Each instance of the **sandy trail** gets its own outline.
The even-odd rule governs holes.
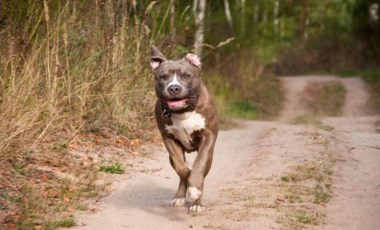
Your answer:
[[[288,77],[282,79],[285,89],[286,100],[283,112],[278,122],[241,121],[241,129],[225,131],[221,131],[216,146],[215,158],[209,175],[206,179],[204,201],[206,208],[205,212],[196,216],[188,215],[186,207],[172,208],[167,203],[173,198],[178,182],[178,178],[168,162],[168,154],[164,148],[153,149],[147,157],[137,157],[131,162],[132,168],[124,175],[116,176],[111,193],[95,205],[96,213],[84,212],[76,214],[79,229],[292,229],[297,227],[315,229],[380,229],[380,135],[374,132],[374,123],[379,117],[366,116],[366,101],[368,97],[364,84],[359,78],[347,79],[314,76],[316,77]],[[292,125],[287,122],[306,112],[298,103],[302,91],[308,81],[329,81],[331,80],[342,81],[347,91],[346,103],[343,109],[343,117],[335,118],[324,118],[322,122],[334,127],[333,131],[320,130],[310,125]],[[281,178],[295,166],[312,164],[322,164],[328,160],[334,163],[334,173],[331,179],[333,196],[327,205],[316,205],[311,202],[295,203],[285,199],[284,185]],[[311,210],[321,216],[314,224],[294,224],[293,210]],[[186,156],[194,158],[194,153]]]

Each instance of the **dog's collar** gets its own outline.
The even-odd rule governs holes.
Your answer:
[[[168,120],[171,116],[171,114],[179,114],[187,112],[192,111],[195,109],[195,104],[193,103],[190,104],[185,108],[178,110],[173,110],[169,109],[167,105],[166,104],[162,102],[162,116],[164,120]]]

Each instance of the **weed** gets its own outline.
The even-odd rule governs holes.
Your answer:
[[[230,104],[227,112],[229,116],[234,117],[236,117],[246,119],[254,119],[257,117],[258,113],[258,109],[256,108],[252,105],[247,102],[239,101],[235,102],[233,102]]]
[[[100,166],[100,169],[98,169],[102,172],[110,173],[115,174],[122,174],[124,171],[123,167],[121,163],[117,162],[117,163],[110,165],[106,166],[104,165]]]
[[[317,204],[326,203],[330,200],[331,194],[330,196],[329,188],[328,186],[324,186],[320,184],[317,184],[315,188],[314,196],[314,200],[313,202]]]
[[[373,69],[365,71],[364,71],[360,74],[365,81],[367,82],[370,90],[371,96],[369,103],[371,108],[373,108],[375,113],[378,114],[380,113],[380,69]]]
[[[49,229],[53,230],[59,228],[68,228],[76,225],[76,221],[73,217],[69,217],[60,220],[54,221],[49,221],[45,224],[45,228],[51,230]]]
[[[222,115],[222,120],[228,120],[223,117],[231,117],[247,119],[273,119],[278,115],[282,104],[282,90],[281,85],[278,79],[271,75],[264,74],[263,71],[264,67],[259,65],[253,61],[254,58],[243,52],[237,54],[243,58],[232,59],[230,64],[223,67],[221,71],[217,73],[211,71],[205,74],[208,76],[204,79],[210,90],[215,96],[219,113]]]
[[[310,224],[315,222],[315,218],[312,217],[304,213],[299,213],[294,216],[295,220],[303,224]]]
[[[323,166],[324,172],[328,175],[332,175],[333,173],[333,164],[331,163]]]
[[[79,211],[84,211],[88,210],[88,206],[83,204],[79,204],[73,207],[75,208],[75,209]]]
[[[285,194],[284,197],[289,203],[296,204],[296,207],[305,211],[295,210],[289,210],[289,218],[284,221],[293,229],[297,229],[302,228],[302,224],[316,224],[321,215],[319,214],[315,215],[311,210],[316,211],[319,209],[313,204],[324,204],[328,202],[331,197],[331,185],[326,183],[326,177],[332,174],[333,163],[325,163],[321,165],[319,162],[310,162],[308,163],[300,164],[293,167],[291,172],[281,176],[281,186]]]
[[[344,104],[346,91],[342,83],[336,81],[336,82],[314,83],[316,82],[308,83],[306,86],[303,93],[304,95],[302,102],[306,108],[310,111],[312,115],[334,116],[338,116],[341,114],[343,105]]]
[[[297,174],[287,174],[282,176],[281,177],[281,181],[286,182],[294,182],[298,180],[299,180],[297,176]]]
[[[25,175],[29,172],[28,171],[23,169],[23,166],[17,165],[16,165],[14,169],[16,173],[20,174],[21,175]]]
[[[18,203],[20,202],[22,198],[20,197],[10,195],[10,194],[6,191],[0,194],[0,198],[5,199],[3,200],[7,200],[14,203]]]
[[[302,197],[298,195],[293,193],[294,194],[285,195],[285,199],[286,199],[291,203],[302,203],[303,201]]]
[[[317,116],[313,115],[300,115],[302,116],[297,116],[297,117],[293,119],[292,123],[295,124],[308,124],[312,125],[317,128],[327,131],[331,131],[334,130],[334,127],[327,125],[323,123],[319,120]]]

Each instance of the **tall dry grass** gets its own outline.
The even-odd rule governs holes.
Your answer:
[[[34,152],[41,142],[60,131],[71,135],[76,133],[81,129],[99,125],[115,125],[124,131],[132,131],[147,124],[147,119],[151,118],[152,105],[154,98],[148,64],[149,44],[154,38],[151,33],[157,33],[152,26],[150,11],[154,6],[155,2],[145,5],[141,2],[117,0],[71,1],[4,1],[1,6],[0,31],[0,65],[1,69],[0,90],[0,162],[17,162]]]
[[[68,151],[71,141],[82,131],[95,131],[105,128],[113,133],[133,138],[144,138],[153,124],[153,110],[155,99],[152,78],[149,66],[149,45],[158,40],[163,42],[155,44],[165,48],[164,53],[175,53],[176,44],[183,41],[181,37],[170,34],[170,20],[165,16],[172,2],[112,0],[87,0],[81,1],[67,0],[63,1],[47,0],[36,1],[32,0],[21,1],[3,0],[0,5],[0,228],[21,229],[32,229],[36,226],[53,229],[48,226],[51,220],[59,220],[59,213],[65,211],[83,197],[88,197],[97,193],[96,177],[98,169],[94,162],[81,161]],[[178,16],[176,23],[180,35],[182,22],[190,19]],[[52,172],[63,169],[63,175],[71,174],[72,178],[62,178]]]

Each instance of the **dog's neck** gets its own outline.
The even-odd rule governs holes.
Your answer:
[[[197,103],[192,102],[185,108],[178,110],[171,110],[165,103],[161,103],[162,111],[162,116],[164,120],[169,120],[172,114],[183,114],[185,113],[194,111]]]

